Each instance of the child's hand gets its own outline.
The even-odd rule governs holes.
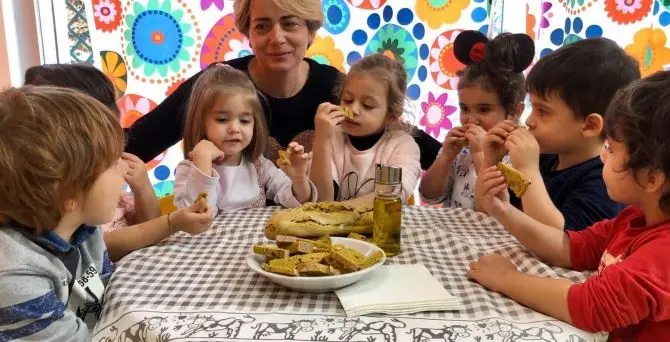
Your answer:
[[[490,254],[492,255],[482,256],[477,261],[470,263],[470,269],[467,274],[467,277],[474,280],[486,288],[496,292],[502,292],[502,287],[507,281],[506,277],[515,272],[518,272],[517,268],[506,258],[498,254]]]
[[[193,150],[188,156],[193,160],[194,164],[198,160],[211,162],[215,164],[221,164],[223,161],[225,156],[224,152],[219,149],[215,144],[208,140],[203,139],[195,146]]]
[[[477,153],[482,152],[482,148],[483,142],[487,132],[480,126],[472,124],[467,126],[464,137],[468,139],[470,151],[473,153]]]
[[[335,127],[341,123],[345,119],[345,115],[340,109],[340,107],[325,101],[318,106],[315,118],[315,134],[327,140],[331,139]]]
[[[511,207],[509,200],[509,195],[505,181],[503,176],[496,166],[492,166],[482,171],[480,175],[478,175],[475,188],[475,194],[477,201],[484,210],[491,215],[496,218],[506,214]]]
[[[146,166],[143,161],[136,156],[132,154],[123,152],[121,158],[128,166],[127,171],[124,177],[125,180],[128,184],[133,192],[136,193],[142,190],[148,188],[153,190],[147,173]]]
[[[290,165],[280,165],[280,167],[289,177],[294,182],[306,179],[308,175],[308,171],[311,164],[311,153],[305,153],[303,146],[295,142],[291,142],[287,149],[287,156],[290,162]]]
[[[508,149],[512,163],[514,168],[525,174],[529,174],[535,170],[539,170],[539,160],[540,150],[538,142],[531,132],[525,128],[520,127],[513,131],[508,137],[504,146]]]
[[[517,128],[517,124],[510,120],[506,120],[499,123],[489,130],[485,136],[481,147],[486,161],[488,166],[495,165],[502,160],[506,152],[505,143],[509,134]]]
[[[180,209],[168,215],[172,215],[170,221],[174,229],[186,232],[193,235],[199,234],[210,229],[212,222],[212,208],[208,207],[207,203],[205,199],[201,199],[189,207]]]
[[[460,152],[464,145],[463,140],[465,137],[465,133],[468,127],[469,126],[459,126],[449,130],[445,139],[443,143],[443,148],[442,153],[448,160],[453,161]]]

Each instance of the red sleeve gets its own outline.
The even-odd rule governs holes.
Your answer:
[[[594,270],[598,268],[601,257],[604,252],[613,230],[613,224],[615,220],[606,220],[598,222],[586,229],[581,231],[567,231],[570,242],[570,259],[572,268],[579,271],[588,270]]]
[[[573,285],[568,291],[568,307],[573,324],[578,328],[589,331],[611,331],[638,323],[644,320],[656,322],[670,319],[670,283],[670,247],[670,234],[662,231],[636,250],[621,263],[608,266],[600,274],[589,279],[585,283]]]

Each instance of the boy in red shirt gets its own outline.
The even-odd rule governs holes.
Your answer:
[[[501,293],[535,310],[549,315],[587,331],[605,331],[610,333],[610,341],[660,341],[670,338],[670,135],[666,132],[670,124],[670,71],[656,73],[632,84],[618,93],[609,105],[605,119],[606,146],[601,155],[604,164],[603,176],[609,196],[614,200],[629,206],[616,218],[599,222],[585,230],[576,232],[552,229],[526,215],[510,205],[508,192],[501,173],[494,167],[486,169],[481,176],[484,190],[482,205],[492,215],[525,246],[539,257],[555,265],[580,270],[597,270],[597,274],[583,283],[576,284],[564,279],[549,279],[521,273],[508,260],[497,254],[482,257],[471,265],[468,276],[488,288]]]

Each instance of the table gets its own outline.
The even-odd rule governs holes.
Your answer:
[[[271,282],[249,269],[244,260],[252,245],[263,241],[263,226],[275,208],[254,209],[216,217],[212,230],[197,236],[180,233],[173,235],[155,246],[134,252],[118,262],[107,288],[102,316],[94,332],[94,341],[242,341],[265,340],[392,342],[399,341],[429,342],[434,341],[556,341],[579,342],[604,340],[604,335],[588,333],[524,307],[505,297],[487,290],[464,277],[470,263],[482,255],[497,252],[509,257],[521,271],[547,277],[562,277],[577,281],[583,281],[588,275],[545,265],[528,252],[494,220],[483,214],[461,209],[443,209],[409,206],[403,209],[402,252],[387,263],[423,263],[449,292],[462,299],[465,309],[458,312],[433,312],[394,317],[382,316],[346,317],[334,293],[314,294],[294,292]]]

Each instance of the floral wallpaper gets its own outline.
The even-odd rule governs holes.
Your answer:
[[[381,52],[400,60],[406,66],[409,82],[407,92],[410,103],[407,117],[431,135],[441,140],[450,128],[459,125],[456,86],[456,72],[463,67],[453,56],[452,45],[455,38],[462,30],[498,31],[502,22],[502,1],[471,0],[321,0],[326,22],[306,55],[322,63],[331,65],[343,71],[365,55]],[[123,124],[125,128],[153,108],[191,75],[213,62],[245,56],[252,53],[249,42],[234,26],[231,0],[89,0],[86,5],[92,6],[88,20],[95,61],[114,82]],[[585,38],[602,36],[614,39],[641,62],[641,69],[645,76],[670,64],[670,50],[667,43],[670,21],[670,0],[528,0],[525,13],[514,14],[514,18],[526,21],[526,32],[536,40],[538,58],[562,46]],[[174,168],[183,155],[178,143],[147,165],[158,196],[171,193]]]

